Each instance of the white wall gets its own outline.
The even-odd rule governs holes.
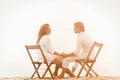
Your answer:
[[[0,0],[0,45],[0,77],[14,77],[29,76],[32,74],[33,68],[31,64],[27,53],[25,49],[25,44],[35,44],[38,31],[40,27],[43,23],[49,23],[52,29],[51,39],[53,44],[54,49],[60,52],[70,52],[74,50],[75,48],[75,42],[76,36],[74,33],[73,29],[73,25],[75,21],[81,21],[85,24],[86,30],[92,34],[94,39],[96,40],[104,43],[104,45],[100,54],[97,62],[95,66],[94,67],[99,74],[103,76],[120,76],[120,68],[119,70],[120,64],[119,65],[120,50],[119,46],[120,44],[119,40],[120,29],[119,31],[120,22],[119,24],[120,18],[120,1],[118,0],[65,0],[14,0]]]

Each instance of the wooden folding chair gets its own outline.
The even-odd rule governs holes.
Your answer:
[[[30,59],[32,63],[35,70],[31,77],[32,79],[35,75],[36,73],[39,79],[40,78],[44,78],[44,77],[46,74],[48,70],[51,76],[51,78],[54,78],[52,74],[52,72],[50,68],[50,67],[52,63],[48,64],[48,62],[42,50],[40,45],[25,45],[27,51]],[[44,61],[42,62],[37,61],[33,59],[32,52],[31,54],[30,50],[39,50],[41,56],[43,57]],[[43,75],[44,76],[40,76],[38,69],[40,68],[41,64],[44,64],[42,63],[46,64],[47,68]],[[34,54],[34,53],[33,52],[33,54]]]
[[[87,72],[85,76],[86,77],[89,75],[92,77],[94,73],[94,75],[98,77],[99,76],[92,68],[94,64],[95,63],[98,56],[103,45],[102,43],[99,43],[95,41],[92,46],[86,58],[87,59],[80,59],[74,60],[82,66],[77,76],[78,77],[79,77],[83,70],[83,69]],[[94,58],[92,59],[90,59],[90,56],[93,54],[95,54]],[[92,73],[93,73],[93,74],[92,74]]]

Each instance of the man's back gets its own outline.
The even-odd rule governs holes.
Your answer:
[[[78,35],[78,45],[80,46],[81,50],[79,53],[88,53],[93,43],[93,42],[92,38],[90,34],[86,32],[80,32]]]

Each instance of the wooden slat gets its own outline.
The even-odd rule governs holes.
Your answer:
[[[40,45],[26,45],[24,46],[28,49],[40,49]]]

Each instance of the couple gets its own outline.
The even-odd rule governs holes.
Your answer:
[[[51,28],[50,28],[49,24],[43,24],[40,29],[38,35],[37,41],[36,44],[40,44],[42,49],[44,53],[47,58],[48,63],[49,63],[53,62],[51,63],[56,64],[54,73],[52,74],[57,77],[57,75],[59,78],[63,78],[65,73],[66,73],[72,77],[76,77],[75,76],[73,73],[75,70],[77,66],[77,64],[74,64],[72,68],[72,73],[68,68],[69,62],[73,62],[77,59],[81,59],[86,58],[87,54],[89,51],[93,43],[93,41],[90,35],[86,32],[85,31],[84,24],[81,22],[75,22],[74,25],[74,29],[75,33],[79,34],[78,35],[77,40],[76,47],[75,51],[66,54],[66,53],[59,54],[59,53],[53,50],[49,36],[51,32]],[[59,76],[56,74],[58,74],[58,70],[61,66],[62,70],[61,74]]]

